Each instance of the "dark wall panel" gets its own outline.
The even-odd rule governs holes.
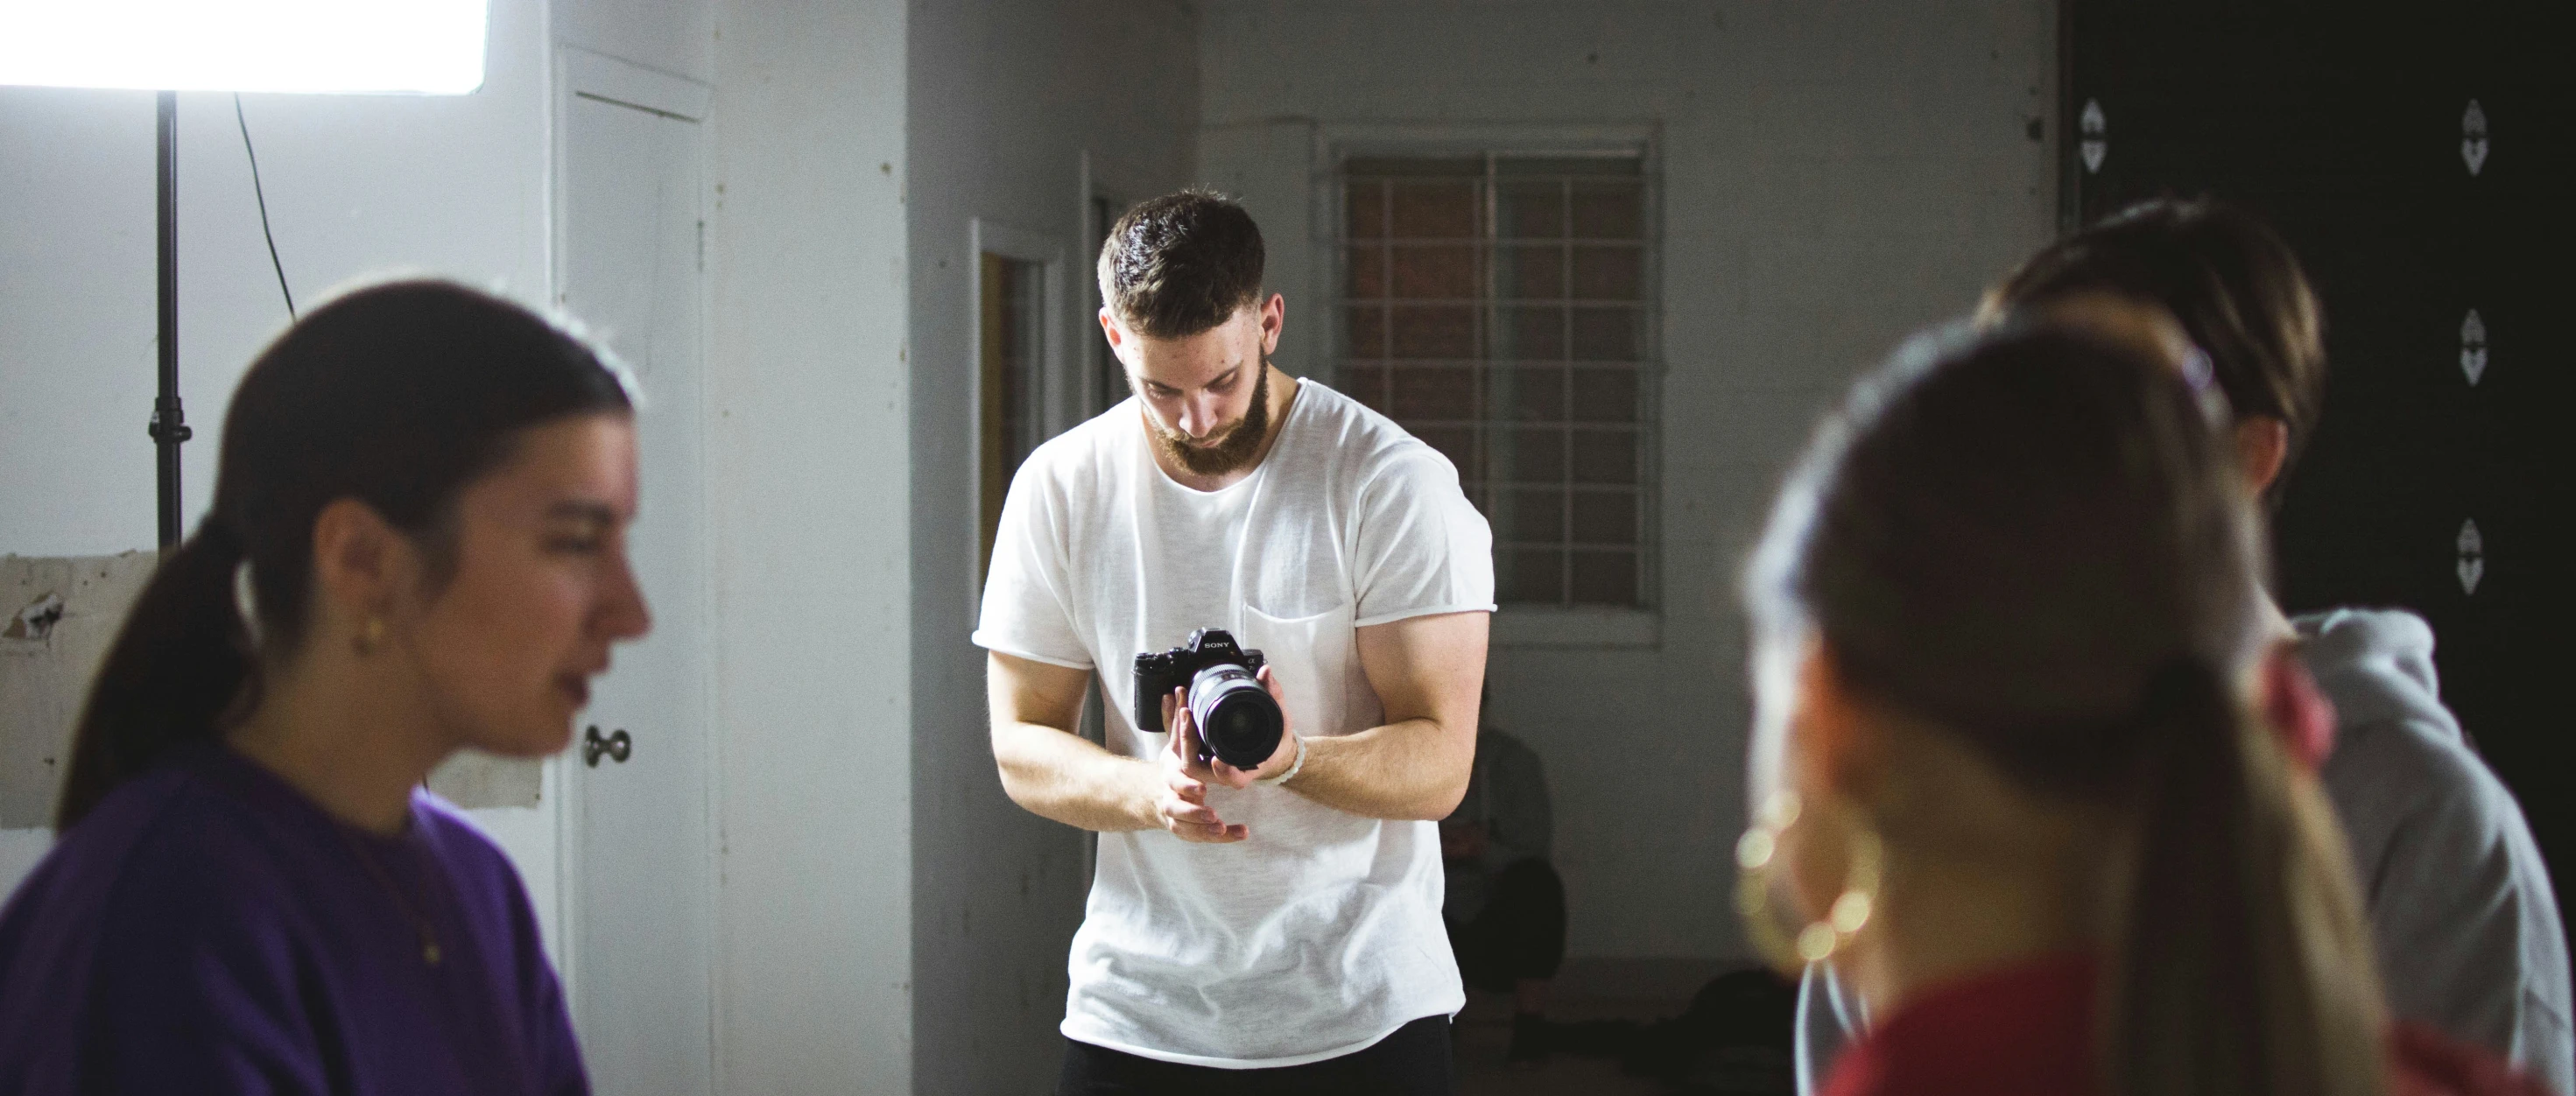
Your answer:
[[[2571,134],[2576,134],[2576,70],[2567,4],[2465,2],[2377,8],[2346,3],[2069,2],[2065,26],[2067,118],[2098,105],[2101,132],[2065,134],[2068,214],[2086,223],[2143,197],[2213,195],[2251,208],[2274,222],[2300,251],[2325,300],[2332,374],[2323,422],[2275,520],[2280,594],[2293,612],[2335,605],[2404,605],[2433,623],[2444,692],[2484,754],[2522,799],[2565,894],[2576,867],[2576,774],[2564,680],[2576,675],[2576,633],[2568,625],[2576,547],[2567,512],[2576,465],[2576,423],[2568,419],[2576,343]],[[2463,325],[2473,309],[2485,331],[2483,370],[2464,368]],[[2478,544],[2464,552],[2462,531],[2473,522]]]

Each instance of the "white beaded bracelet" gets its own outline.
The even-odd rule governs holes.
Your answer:
[[[1275,777],[1257,778],[1253,783],[1265,786],[1274,786],[1283,784],[1297,775],[1301,770],[1307,756],[1307,744],[1301,735],[1295,738],[1297,746],[1296,756],[1289,769]]]

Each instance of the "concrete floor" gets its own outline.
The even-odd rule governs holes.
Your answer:
[[[1455,1056],[1460,1096],[1550,1096],[1569,1093],[1590,1096],[1793,1096],[1784,1050],[1762,1050],[1757,1043],[1733,1049],[1733,1042],[1711,1031],[1679,1038],[1715,1040],[1699,1051],[1715,1055],[1687,1064],[1688,1085],[1670,1088],[1659,1079],[1623,1074],[1617,1060],[1557,1052],[1539,1067],[1510,1067],[1503,1063],[1511,1032],[1511,1001],[1507,995],[1471,990],[1455,1029]],[[1630,1021],[1646,1025],[1680,1016],[1713,977],[1738,967],[1736,962],[1690,958],[1622,959],[1567,959],[1551,989],[1547,1014],[1560,1026],[1557,1037],[1593,1043],[1597,1053],[1612,1052],[1602,1041],[1622,1042],[1617,1031],[1583,1027],[1585,1021]],[[1777,1023],[1783,1036],[1789,1021],[1787,1001],[1748,1005],[1738,996],[1732,1008],[1780,1009],[1774,1019],[1752,1019],[1740,1010],[1732,1021],[1719,1012],[1702,1018],[1705,1023]],[[1640,1032],[1648,1049],[1677,1035]]]
[[[1507,995],[1470,990],[1467,1008],[1458,1016],[1455,1043],[1460,1096],[1654,1096],[1664,1090],[1654,1079],[1624,1076],[1615,1061],[1556,1055],[1537,1068],[1508,1067],[1503,1063],[1511,1028],[1511,1001]],[[1649,1020],[1677,1013],[1688,1000],[1625,1000],[1558,993],[1550,1005],[1551,1018],[1562,1021],[1622,1018]]]

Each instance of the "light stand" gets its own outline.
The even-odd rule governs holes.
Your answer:
[[[158,544],[165,552],[178,544],[183,537],[181,495],[181,446],[193,436],[186,423],[179,385],[177,322],[177,226],[176,185],[177,160],[175,91],[160,91],[157,97],[157,347],[159,389],[147,431],[157,447],[157,492]]]
[[[157,90],[157,392],[147,430],[156,448],[158,544],[166,551],[183,540],[181,447],[193,436],[184,416],[179,384],[177,301],[177,91],[457,95],[473,93],[483,82],[489,0],[0,0],[0,85]]]

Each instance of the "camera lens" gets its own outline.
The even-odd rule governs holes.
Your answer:
[[[1204,669],[1194,678],[1190,690],[1192,716],[1212,754],[1238,769],[1251,770],[1268,760],[1277,748],[1284,731],[1284,717],[1278,705],[1253,675],[1237,664],[1221,664]]]

